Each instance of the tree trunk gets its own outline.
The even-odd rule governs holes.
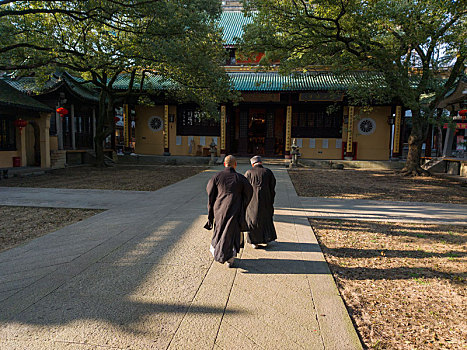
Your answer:
[[[441,156],[442,152],[442,144],[443,146],[442,137],[442,128],[441,123],[442,113],[442,109],[438,108],[436,111],[435,123],[436,127],[436,134],[435,132],[436,138],[436,155],[437,157]]]
[[[421,154],[423,142],[425,138],[425,134],[424,130],[426,126],[427,121],[423,120],[423,118],[420,114],[420,110],[412,110],[412,130],[408,140],[409,147],[408,154],[405,166],[402,170],[402,174],[410,176],[416,176],[429,175],[429,172],[421,168],[420,164]]]
[[[104,158],[104,154],[103,139],[96,134],[95,139],[95,144],[96,160],[96,164],[94,164],[98,167],[104,167],[105,165]]]
[[[443,127],[439,126],[437,128],[438,135],[437,140],[437,157],[442,156],[443,148],[443,135],[442,128]]]
[[[97,115],[98,117],[96,121],[96,134],[94,139],[95,143],[96,157],[96,167],[105,167],[104,154],[104,142],[107,136],[110,135],[112,129],[111,128],[110,119],[113,123],[113,99],[111,95],[106,91],[103,88],[100,93],[99,102],[99,110]]]

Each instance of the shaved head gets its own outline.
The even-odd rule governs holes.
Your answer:
[[[224,162],[225,167],[236,167],[237,163],[235,156],[229,155],[225,157]]]

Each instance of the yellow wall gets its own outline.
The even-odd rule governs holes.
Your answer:
[[[21,156],[20,152],[18,151],[0,151],[0,167],[11,167],[13,166],[13,162],[12,158],[15,157]]]
[[[50,151],[58,151],[58,137],[56,136],[50,136]]]
[[[25,133],[25,129],[22,129],[22,134],[19,133],[19,129],[15,128],[16,130],[16,151],[0,151],[0,167],[13,167],[13,162],[12,157],[21,157],[21,166],[26,166],[26,162],[25,141],[26,140]],[[24,152],[21,152],[23,148]]]
[[[391,106],[384,107],[374,107],[370,112],[363,112],[360,108],[355,108],[354,133],[353,131],[354,142],[358,142],[357,151],[357,160],[387,160],[389,156],[390,127],[387,123],[387,118],[391,112]],[[164,153],[163,137],[163,130],[154,133],[148,126],[148,119],[153,116],[158,116],[164,119],[164,105],[152,107],[140,106],[136,106],[136,140],[135,151],[140,154],[157,155],[161,155]],[[335,145],[339,143],[340,139],[328,138],[328,148],[323,148],[323,138],[315,138],[315,148],[310,148],[310,138],[303,138],[300,151],[303,158],[316,159],[342,159],[342,145],[338,149]],[[181,145],[176,145],[177,137],[177,133],[176,116],[174,121],[169,123],[169,151],[171,155],[202,155],[202,148],[208,148],[212,140],[211,136],[205,136],[205,146],[199,147],[200,143],[200,136],[193,136],[195,142],[191,153],[189,153],[190,146],[188,141],[189,136],[180,136],[181,140]],[[362,135],[358,130],[358,126],[360,119],[365,117],[372,118],[376,123],[376,129],[371,135]],[[169,115],[177,115],[177,108],[173,105],[169,107]],[[346,126],[344,123],[343,130],[343,138],[342,143],[346,142]],[[218,153],[219,154],[220,135],[217,135]]]
[[[163,131],[153,132],[148,126],[148,119],[153,116],[158,116],[164,119],[164,106],[147,107],[143,106],[136,106],[136,139],[135,150],[137,154],[158,155],[163,155],[164,151],[163,142]],[[174,121],[169,123],[169,151],[171,155],[186,155],[201,156],[204,148],[208,148],[212,140],[212,136],[205,136],[205,146],[200,146],[200,136],[194,136],[194,145],[190,154],[189,151],[189,136],[180,136],[181,140],[181,145],[177,145],[177,126],[176,119],[177,111],[176,106],[172,105],[169,108],[169,115],[175,115]],[[220,142],[220,134],[216,137],[218,146]],[[218,148],[218,155],[219,153],[219,145]]]
[[[25,128],[23,128],[20,134],[19,129],[16,129],[16,151],[0,151],[0,167],[13,167],[12,157],[21,157],[21,166],[31,166],[35,165],[35,149],[34,151],[35,141],[34,128],[31,123],[33,122],[38,126],[40,131],[38,136],[39,138],[38,142],[39,144],[41,156],[41,167],[46,168],[50,167],[50,142],[51,138],[49,137],[50,113],[40,113],[40,118],[31,119],[27,118],[28,123]],[[55,136],[55,146],[58,150],[57,138]]]
[[[208,148],[212,141],[213,137],[211,136],[205,136],[205,145],[200,145],[200,136],[193,136],[194,144],[192,148],[192,152],[190,154],[190,147],[188,139],[189,139],[189,136],[181,136],[181,145],[176,145],[176,141],[175,136],[170,139],[170,151],[171,155],[183,155],[202,156],[204,148]],[[220,150],[219,146],[220,142],[220,136],[217,136],[217,155],[219,155]]]
[[[338,148],[336,148],[336,143],[341,139],[330,138],[326,140],[328,140],[328,148],[323,148],[323,141],[327,139],[320,138],[315,138],[315,148],[310,148],[310,138],[303,138],[303,145],[300,149],[301,157],[303,158],[316,159],[342,159],[342,145]]]
[[[390,151],[390,127],[387,123],[387,119],[391,112],[391,106],[386,106],[382,107],[373,107],[371,111],[365,112],[362,109],[355,107],[355,115],[353,137],[353,141],[357,143],[357,160],[388,160]],[[369,135],[362,135],[358,129],[359,121],[366,117],[372,118],[375,121],[376,125],[375,131]],[[343,132],[343,142],[346,142],[347,129],[347,125],[344,123]]]
[[[135,152],[139,154],[156,155],[162,155],[164,152],[164,148],[163,127],[160,131],[154,132],[148,127],[148,121],[150,117],[157,116],[164,120],[164,106],[156,106],[152,107],[144,106],[136,106],[136,127],[135,131],[136,137],[135,148]],[[171,113],[170,108],[168,113]]]

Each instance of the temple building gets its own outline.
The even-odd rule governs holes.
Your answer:
[[[346,75],[337,76],[331,71],[324,69],[286,76],[280,75],[277,71],[257,72],[255,64],[260,60],[261,54],[252,62],[242,61],[236,53],[236,39],[242,36],[244,25],[251,22],[251,17],[247,17],[232,4],[238,2],[225,2],[224,10],[232,7],[233,11],[223,11],[220,24],[224,31],[224,46],[229,55],[225,68],[236,90],[241,92],[241,102],[237,105],[226,103],[220,106],[220,120],[203,118],[203,113],[194,106],[168,103],[154,107],[136,106],[136,129],[135,150],[136,154],[207,155],[209,144],[214,140],[220,153],[246,156],[258,154],[270,157],[286,157],[290,154],[292,141],[295,139],[303,158],[318,159],[388,160],[391,156],[401,155],[401,136],[404,118],[402,106],[390,105],[377,105],[369,111],[348,104],[345,90],[359,81],[370,79],[378,81],[377,74],[366,72],[353,72]]]
[[[268,157],[289,158],[293,141],[300,147],[301,158],[335,160],[343,159],[358,160],[384,160],[404,156],[404,144],[410,132],[410,116],[403,106],[395,104],[375,105],[366,109],[350,104],[346,93],[351,87],[362,82],[383,83],[378,73],[366,71],[355,71],[339,75],[320,66],[305,72],[283,76],[274,69],[262,72],[257,70],[262,54],[252,59],[245,59],[237,54],[237,41],[243,34],[244,26],[252,21],[251,17],[245,16],[240,1],[223,1],[223,12],[220,21],[223,32],[223,44],[227,53],[224,67],[231,80],[234,89],[240,92],[241,98],[238,103],[225,102],[219,106],[219,118],[207,118],[196,104],[179,103],[161,94],[153,96],[154,106],[139,105],[135,100],[116,107],[114,132],[105,145],[109,153],[125,150],[144,155],[208,156],[210,143],[216,143],[218,154],[233,154],[239,156],[262,155]],[[61,167],[65,165],[89,162],[95,154],[96,117],[98,112],[98,90],[66,73],[54,76],[43,86],[37,88],[34,78],[20,78],[0,77],[0,168],[19,166]],[[449,109],[453,116],[466,108],[464,79],[462,85],[453,90],[440,107]],[[446,128],[447,150],[457,139],[464,148],[466,139],[464,118],[457,123],[457,131],[451,132]],[[148,90],[164,91],[170,83],[156,76],[147,76]],[[114,89],[127,91],[130,78],[123,75],[114,82]],[[427,150],[436,143],[427,140]]]

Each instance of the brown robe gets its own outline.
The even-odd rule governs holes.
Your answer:
[[[251,200],[252,192],[252,188],[249,182],[243,175],[236,172],[234,168],[226,167],[225,169],[212,177],[209,181],[207,186],[208,200],[208,220],[212,222],[214,219],[214,230],[211,245],[211,251],[216,261],[223,263],[235,256],[243,246],[241,235],[241,226],[245,227],[245,210]]]
[[[276,180],[271,170],[265,168],[261,165],[257,165],[244,174],[253,187],[253,196],[247,208],[246,215],[246,220],[249,232],[247,237],[248,243],[255,244],[264,244],[276,240],[277,236],[273,221],[275,192]]]

